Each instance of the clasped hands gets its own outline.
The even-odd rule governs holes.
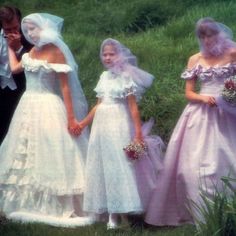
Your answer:
[[[74,120],[70,122],[69,121],[68,128],[69,133],[75,136],[79,136],[82,132],[83,129],[79,122],[76,120]]]

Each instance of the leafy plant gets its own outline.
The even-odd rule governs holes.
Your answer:
[[[214,235],[221,236],[229,236],[236,235],[236,191],[234,186],[233,188],[232,182],[236,182],[236,180],[228,177],[222,177],[223,185],[223,189],[219,190],[215,185],[215,192],[213,196],[209,197],[202,193],[201,196],[202,203],[194,204],[197,214],[197,218],[195,212],[195,218],[197,225],[197,231],[196,236]]]

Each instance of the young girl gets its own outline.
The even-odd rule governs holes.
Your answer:
[[[100,53],[101,60],[107,70],[103,72],[95,89],[98,98],[98,102],[92,109],[86,118],[80,122],[80,127],[83,128],[93,121],[88,147],[86,169],[86,186],[84,196],[84,211],[91,212],[100,214],[105,212],[109,213],[109,220],[107,224],[108,229],[117,227],[117,218],[118,214],[127,213],[142,212],[143,210],[137,187],[133,164],[128,159],[123,149],[126,146],[133,140],[135,142],[142,142],[143,138],[141,128],[141,124],[137,101],[148,86],[152,84],[153,79],[152,75],[140,69],[136,65],[136,57],[131,53],[129,49],[116,40],[108,38],[102,43]]]

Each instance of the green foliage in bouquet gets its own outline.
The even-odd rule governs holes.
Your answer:
[[[229,102],[232,106],[236,106],[236,77],[230,77],[232,78],[228,78],[224,83],[224,87],[222,91],[222,96],[225,101]]]

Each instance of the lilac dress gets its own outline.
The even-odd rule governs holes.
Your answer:
[[[167,148],[164,163],[164,169],[159,175],[155,191],[152,196],[146,216],[145,221],[150,224],[157,225],[180,225],[186,223],[194,223],[193,218],[198,217],[196,210],[193,206],[192,201],[198,204],[201,202],[200,191],[209,196],[213,196],[216,184],[218,188],[222,187],[221,177],[230,175],[231,177],[236,178],[236,147],[235,143],[236,137],[236,116],[226,112],[217,106],[211,107],[203,103],[189,102],[182,114],[174,130]],[[193,69],[184,71],[181,77],[184,79],[198,79],[201,84],[200,94],[209,95],[218,97],[224,84],[225,79],[236,74],[236,64],[229,63],[224,66],[216,66],[208,68],[204,68],[200,65],[195,66]]]

